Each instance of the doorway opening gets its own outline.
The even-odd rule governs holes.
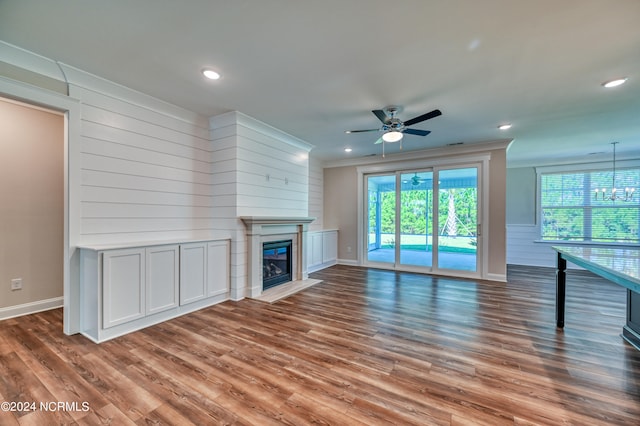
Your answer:
[[[0,282],[11,282],[12,286],[0,288],[0,311],[4,312],[0,319],[63,306],[64,298],[64,254],[62,249],[65,242],[65,117],[62,113],[7,98],[0,97],[0,116],[4,119],[0,129],[0,197],[3,201],[0,210],[0,222],[2,229],[0,241],[0,249],[5,255],[0,258]]]

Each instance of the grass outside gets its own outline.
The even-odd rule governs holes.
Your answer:
[[[447,236],[439,236],[439,250],[443,252],[468,253],[477,253],[476,241],[476,237],[457,236],[453,237]],[[401,237],[401,250],[432,251],[432,236],[419,235],[403,234]],[[392,234],[381,234],[381,248],[391,249],[395,247],[395,236]],[[369,234],[370,242],[375,241],[375,235]]]

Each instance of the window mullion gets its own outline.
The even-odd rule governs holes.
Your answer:
[[[592,177],[591,173],[588,172],[584,174],[583,187],[583,202],[584,206],[583,213],[583,232],[585,241],[592,241],[593,235],[593,212],[591,207],[592,203],[591,192],[591,187]]]

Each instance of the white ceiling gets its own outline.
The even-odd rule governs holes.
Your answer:
[[[618,156],[640,158],[640,0],[446,0],[331,0],[315,1],[285,0],[109,0],[0,0],[0,39],[207,116],[236,109],[313,144],[315,156],[330,160],[381,154],[377,133],[345,134],[344,130],[377,128],[380,123],[370,110],[396,104],[404,108],[398,117],[405,120],[438,108],[444,115],[412,127],[433,131],[428,137],[405,135],[403,151],[507,138],[515,139],[508,152],[509,166],[611,159],[611,141],[619,141]],[[219,81],[205,81],[199,73],[204,66],[212,66],[224,75]],[[604,89],[600,83],[619,76],[629,76],[627,84],[615,89]],[[498,124],[512,122],[512,130],[498,131]],[[389,153],[399,149],[396,144],[387,146]],[[347,145],[354,149],[349,155],[342,151]]]

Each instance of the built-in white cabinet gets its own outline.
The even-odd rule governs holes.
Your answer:
[[[307,260],[307,264],[308,272],[314,272],[337,263],[337,254],[338,230],[325,230],[323,231],[319,231],[309,232],[308,237]]]
[[[180,246],[180,254],[182,267],[180,271],[180,304],[183,305],[207,298],[227,293],[229,289],[230,263],[230,247],[227,240],[198,243],[184,244]]]
[[[178,306],[179,258],[178,245],[146,247],[105,251],[102,255],[103,297],[103,328],[107,328],[138,319],[150,314],[164,311]]]
[[[146,279],[147,283],[146,290],[146,314],[153,314],[177,307],[179,303],[179,280],[180,262],[179,245],[168,245],[151,247],[145,250],[146,258]]]
[[[134,249],[116,250],[105,252],[102,259],[103,271],[103,308],[103,327],[108,328],[146,316],[146,294],[145,249],[135,248]]]
[[[230,241],[226,239],[135,247],[125,247],[109,246],[80,248],[81,290],[81,332],[97,343],[228,299],[230,292]]]

